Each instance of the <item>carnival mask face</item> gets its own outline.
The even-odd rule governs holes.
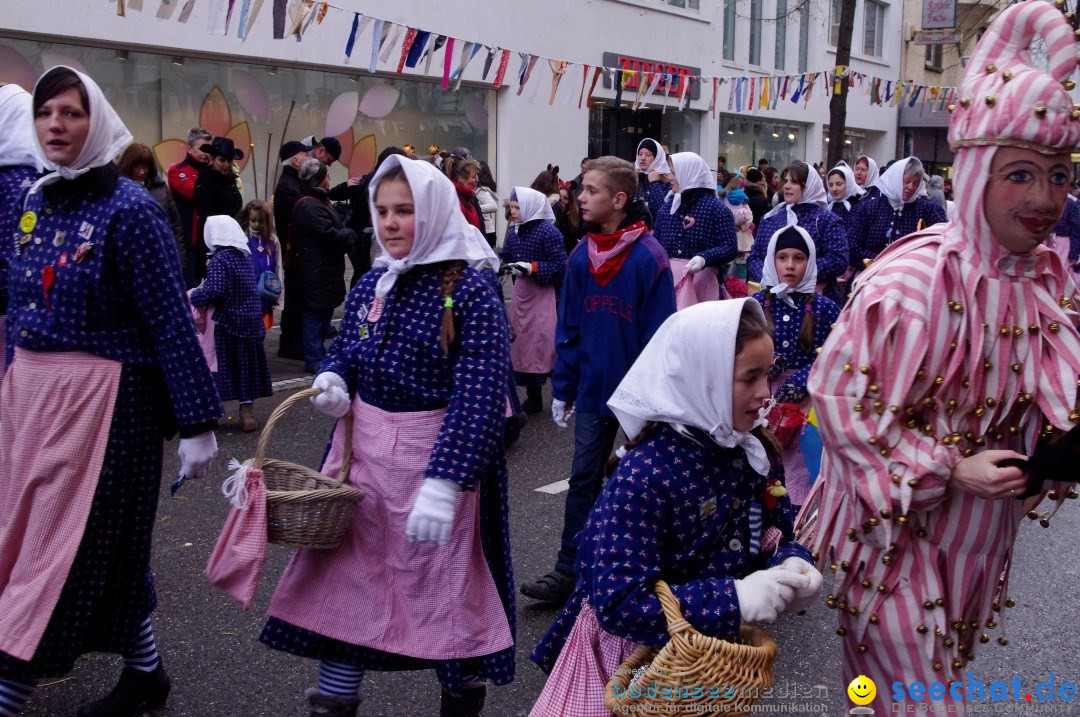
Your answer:
[[[79,90],[75,87],[70,87],[42,104],[35,114],[35,126],[37,137],[47,159],[58,166],[68,166],[75,162],[82,150],[89,132],[90,124],[89,114],[84,106]]]
[[[732,429],[741,432],[751,431],[757,421],[766,400],[770,398],[768,382],[768,374],[772,364],[774,347],[771,337],[763,334],[745,343],[740,352],[736,355],[734,364],[732,398]]]
[[[837,172],[828,176],[828,189],[833,199],[838,200],[842,200],[845,196],[847,189],[846,184],[846,180],[842,173]]]
[[[854,174],[856,182],[861,187],[866,181],[869,171],[868,164],[864,161],[858,161],[854,168]]]
[[[648,171],[649,168],[654,160],[656,155],[644,147],[637,152],[637,159],[638,169],[643,172]]]
[[[379,183],[374,202],[375,206],[378,235],[390,257],[397,260],[408,256],[414,244],[415,222],[415,208],[411,189],[406,181],[398,179]]]
[[[793,288],[797,287],[804,277],[807,268],[808,258],[804,252],[798,249],[788,248],[775,253],[775,267],[779,281]]]
[[[1008,251],[1023,254],[1030,253],[1052,233],[1063,212],[1068,193],[1071,169],[1071,154],[1044,155],[1032,150],[1013,147],[1000,147],[996,152],[992,161],[983,199],[985,218],[998,242]]]

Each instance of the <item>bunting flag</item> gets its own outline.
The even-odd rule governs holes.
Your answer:
[[[747,99],[747,111],[752,111],[754,106],[754,102],[756,95],[756,84],[757,86],[756,78],[750,78],[750,90]]]
[[[304,1],[308,2],[304,15],[302,28],[298,29],[296,36],[298,42],[302,40],[303,33],[306,32],[314,20],[318,18],[318,12],[315,8],[313,2]]]
[[[354,50],[356,38],[361,34],[372,21],[373,17],[361,15],[357,12],[354,16],[353,23],[349,39],[346,48],[346,63],[350,59],[352,51]]]
[[[441,89],[448,89],[449,85],[449,77],[452,66],[454,46],[456,42],[456,38],[449,38],[446,45],[446,49],[444,55],[443,71],[442,80],[440,84]]]
[[[208,33],[212,35],[225,35],[228,10],[227,0],[210,0],[208,5],[207,26]]]
[[[843,90],[843,81],[845,76],[846,66],[842,65],[837,65],[834,72],[833,94],[840,95]]]
[[[125,4],[124,0],[117,0],[117,15],[120,17],[126,17]]]
[[[770,78],[766,77],[762,79],[762,88],[759,106],[767,108],[769,104],[769,88]]]
[[[615,95],[614,106],[617,110],[621,108],[622,97],[623,89],[626,83],[627,71],[616,71],[616,74],[614,82],[615,90]]]
[[[923,92],[924,87],[920,86],[915,89],[915,91],[911,98],[910,102],[908,106],[910,107],[914,107],[919,96]]]
[[[499,66],[493,84],[495,88],[501,87],[503,83],[508,66],[511,51],[503,49]]]
[[[482,81],[487,81],[488,74],[493,64],[494,58],[498,49],[490,46],[485,60],[482,77]]]
[[[433,45],[425,50],[424,56],[425,62],[424,75],[430,74],[431,64],[435,53],[444,46],[447,40],[447,36],[443,35],[437,35]]]
[[[593,76],[588,95],[588,98],[592,96],[601,74],[607,72],[607,68],[595,67]],[[585,109],[588,110],[590,105],[587,100],[584,105]]]
[[[693,80],[689,77],[684,77],[682,80],[682,89],[679,96],[678,103],[679,110],[683,112],[685,108],[684,103],[689,93],[688,91]]]
[[[560,81],[566,72],[568,62],[564,60],[557,62],[550,59],[548,63],[553,73],[549,102],[549,106],[553,105]]]
[[[588,82],[588,78],[590,67],[589,65],[583,65],[583,77],[581,89],[579,93],[578,105],[578,109],[581,109],[585,94],[586,89]]]
[[[248,25],[250,17],[251,0],[243,0],[241,8],[240,16],[237,28],[237,37],[242,40],[246,40],[248,32]]]
[[[719,86],[719,78],[713,76],[712,81],[712,94],[709,111],[714,119],[716,118],[716,113],[717,97]]]
[[[534,67],[540,56],[535,55],[525,55],[528,59],[520,75],[520,82],[517,93],[520,96],[531,75]]]
[[[382,43],[382,49],[379,56],[379,61],[383,63],[387,62],[403,30],[403,26],[394,24],[388,40]]]
[[[451,79],[457,78],[454,88],[455,92],[460,89],[461,84],[466,67],[480,50],[484,47],[480,43],[464,42],[458,67],[454,72]]]
[[[431,34],[427,31],[419,30],[409,50],[405,65],[409,68],[415,68],[420,59]]]
[[[371,53],[368,72],[373,74],[376,70],[378,59],[378,55],[388,30],[385,25],[385,21],[380,19],[375,19],[373,25]]]
[[[273,22],[273,37],[276,39],[284,39],[287,14],[287,10],[288,0],[273,0],[273,12],[272,16]],[[186,20],[182,12],[180,21],[183,22]],[[189,7],[195,0],[188,0]]]
[[[399,61],[396,71],[397,74],[402,74],[406,63],[418,36],[420,31],[414,28],[409,28],[402,45]]]

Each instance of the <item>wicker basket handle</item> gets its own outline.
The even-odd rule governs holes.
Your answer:
[[[283,401],[272,413],[265,425],[259,439],[253,466],[258,469],[262,469],[269,443],[275,428],[289,410],[306,399],[322,394],[322,389],[313,387],[298,392]],[[344,428],[345,434],[343,450],[343,461],[340,471],[333,488],[340,487],[347,479],[352,458],[353,428],[353,417],[351,410],[344,418]]]
[[[684,618],[681,611],[681,605],[666,582],[662,580],[657,580],[654,586],[655,591],[663,609],[667,623],[667,630],[670,636],[674,637],[681,633],[693,630],[692,626]]]

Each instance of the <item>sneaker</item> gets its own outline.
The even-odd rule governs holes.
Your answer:
[[[356,717],[360,702],[359,698],[348,698],[325,695],[314,689],[309,689],[304,693],[310,709],[310,717]]]
[[[78,717],[135,717],[165,704],[171,689],[171,683],[161,664],[152,672],[144,672],[129,667],[125,667],[117,684],[109,694],[100,700],[83,706],[77,712]]]
[[[454,692],[443,690],[441,695],[440,712],[440,717],[481,717],[486,697],[486,685],[480,685],[475,687],[467,688]]]
[[[241,427],[244,432],[252,432],[258,429],[258,424],[255,418],[252,404],[241,404],[239,408],[239,414]]]
[[[555,569],[534,582],[522,584],[520,590],[523,595],[541,601],[561,604],[565,603],[573,591],[575,584],[574,576]]]

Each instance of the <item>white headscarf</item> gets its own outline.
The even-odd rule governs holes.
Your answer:
[[[38,145],[32,115],[32,96],[18,85],[10,84],[0,88],[0,127],[5,128],[0,134],[0,167],[27,166],[41,168],[37,150]]]
[[[657,331],[616,389],[608,404],[628,437],[636,437],[649,421],[669,423],[679,429],[687,426],[704,430],[719,445],[726,448],[743,448],[752,468],[762,476],[769,473],[768,456],[760,441],[750,433],[733,429],[733,389],[735,356],[733,347],[743,311],[753,311],[764,319],[762,308],[754,299],[701,302],[671,315]],[[760,415],[754,427],[766,422]]]
[[[807,231],[796,223],[797,218],[792,211],[788,217],[788,224],[774,233],[770,238],[764,265],[762,269],[762,286],[768,286],[771,294],[784,301],[788,306],[795,307],[794,302],[790,295],[794,293],[812,294],[816,292],[817,277],[816,256],[816,245]],[[808,247],[808,259],[805,273],[801,282],[795,287],[791,287],[787,284],[780,282],[775,265],[775,247],[779,237],[789,228],[793,228],[802,236]]]
[[[807,167],[808,177],[802,196],[795,204],[811,204],[826,207],[828,197],[818,172],[812,167],[803,162],[793,162],[793,164],[802,164]],[[781,198],[780,203],[762,218],[773,216],[791,206],[783,199],[782,189],[777,194]]]
[[[49,69],[36,83],[34,91],[35,97],[43,79],[52,73],[61,70],[66,70],[75,74],[83,84],[88,99],[89,129],[85,142],[78,156],[70,165],[60,166],[48,160],[39,142],[33,142],[40,166],[51,172],[37,181],[29,192],[34,193],[41,187],[62,180],[72,180],[93,169],[107,164],[115,158],[121,150],[133,141],[132,136],[114,109],[108,102],[97,83],[88,76],[69,67],[60,65]],[[30,130],[34,131],[33,123]]]
[[[248,239],[238,222],[232,217],[228,215],[214,215],[206,218],[204,232],[205,243],[211,254],[222,248],[236,248],[246,255],[251,255]]]
[[[637,162],[637,158],[636,154],[633,162],[636,172],[648,174],[655,172],[662,175],[671,174],[671,170],[667,162],[667,156],[660,142],[647,137],[640,142],[636,151],[639,152],[644,142],[649,141],[655,145],[656,149],[656,154],[654,160],[646,170],[641,170]]]
[[[398,277],[416,266],[461,259],[472,267],[485,262],[497,272],[500,262],[479,230],[467,221],[461,210],[457,191],[449,179],[429,162],[411,159],[398,155],[391,155],[383,163],[370,182],[369,191],[369,204],[372,217],[376,219],[375,198],[378,186],[384,176],[395,167],[401,167],[411,190],[415,210],[414,241],[410,253],[402,259],[393,259],[388,253],[379,234],[378,221],[374,221],[374,234],[382,253],[374,262],[375,267],[387,267],[388,271],[376,283],[375,298],[384,298],[394,286]]]
[[[715,180],[705,160],[695,153],[691,152],[681,152],[671,156],[674,174],[679,188],[679,192],[669,191],[665,199],[671,199],[670,214],[675,214],[681,204],[682,192],[692,189],[703,188],[715,190]]]
[[[907,201],[903,199],[904,174],[913,157],[908,157],[895,162],[878,180],[877,185],[882,195],[886,197],[893,209],[897,210],[906,204],[910,204],[921,196],[927,196],[925,183],[921,181],[919,187]]]
[[[522,225],[534,220],[541,219],[554,223],[556,219],[548,198],[540,192],[527,187],[514,187],[514,197],[519,206],[519,213],[521,218],[517,225]]]
[[[866,160],[868,167],[868,172],[865,180],[861,187],[865,191],[876,184],[879,178],[879,169],[875,160],[867,155],[863,155],[857,158],[856,162]]]
[[[866,191],[857,185],[853,170],[844,162],[842,161],[826,174],[827,179],[834,171],[840,171],[844,176],[846,183],[846,195],[841,199],[837,200],[832,198],[831,192],[828,195],[828,208],[831,210],[836,203],[840,203],[848,210],[852,209],[849,200],[855,194],[861,195]]]

